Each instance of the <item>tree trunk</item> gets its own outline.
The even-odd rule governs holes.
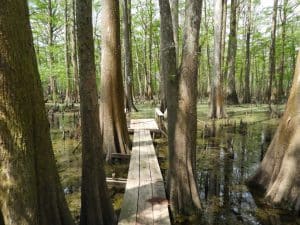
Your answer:
[[[245,74],[245,82],[243,103],[249,103],[251,102],[250,85],[250,79],[251,61],[250,47],[251,31],[251,0],[248,0],[247,19],[246,18],[247,23],[246,28],[247,29],[246,34],[246,55]]]
[[[57,100],[57,87],[56,78],[54,74],[53,73],[53,66],[54,62],[53,49],[53,37],[54,33],[53,20],[53,15],[52,0],[48,0],[47,5],[48,15],[48,22],[47,26],[48,30],[48,60],[50,72],[50,77],[49,75],[50,83],[50,91],[52,99],[52,100],[55,104]]]
[[[18,224],[27,225],[51,225],[55,224],[60,225],[74,225],[72,218],[67,206],[59,179],[52,147],[50,136],[50,131],[45,108],[42,87],[37,66],[37,62],[34,51],[32,34],[30,29],[29,16],[27,1],[13,0],[8,1],[1,1],[0,14],[0,54],[1,58],[0,65],[0,159],[0,194],[1,198],[0,203],[0,223],[7,225],[14,225]]]
[[[125,105],[126,109],[130,112],[132,109],[137,112],[137,108],[135,106],[133,102],[133,98],[132,91],[133,87],[132,62],[131,31],[131,18],[130,20],[131,14],[131,0],[122,0],[123,18],[124,39],[125,62],[125,94],[126,96],[125,101]]]
[[[276,205],[278,204],[284,207],[294,208],[299,214],[300,208],[300,172],[300,141],[299,137],[300,131],[299,103],[300,95],[300,51],[298,55],[296,68],[293,82],[290,94],[284,114],[279,125],[272,141],[260,166],[253,177],[249,181],[249,185],[254,187],[258,186],[265,190],[265,198],[272,203]]]
[[[269,55],[269,78],[268,97],[268,102],[269,106],[271,106],[272,96],[272,90],[273,80],[275,75],[276,67],[276,30],[277,16],[277,12],[278,0],[274,0],[273,12],[272,21],[272,26],[271,39]]]
[[[179,57],[179,0],[169,0],[171,9],[172,22],[173,28],[173,39],[175,44],[176,50],[176,65],[178,65]]]
[[[222,28],[221,45],[221,72],[222,80],[224,79],[225,75],[226,65],[225,58],[226,40],[226,34],[227,16],[227,0],[223,0],[222,17]]]
[[[147,3],[148,1],[149,15],[149,33],[148,52],[148,58],[149,62],[147,74],[146,81],[147,85],[146,92],[147,90],[146,96],[148,100],[152,100],[153,98],[153,93],[152,70],[152,47],[153,29],[153,11],[152,0],[146,0]],[[147,60],[147,55],[145,58],[146,62]]]
[[[64,102],[68,105],[71,103],[71,82],[70,67],[70,63],[69,44],[69,25],[68,4],[68,0],[65,0],[65,6],[64,4],[65,9],[65,13],[64,17],[65,21],[65,58],[66,76],[67,81],[66,82],[66,94]]]
[[[221,41],[222,33],[222,15],[223,1],[221,0],[215,0],[214,19],[214,64],[212,77],[211,82],[211,118],[222,118],[226,116],[225,113],[224,105],[223,84],[221,64],[221,49],[222,43],[221,45],[222,39]]]
[[[112,204],[109,198],[109,194],[107,189],[103,158],[102,144],[100,132],[99,113],[98,97],[97,93],[96,76],[96,70],[94,58],[93,27],[92,29],[92,0],[82,0],[77,2],[76,7],[76,15],[78,50],[80,85],[80,97],[81,101],[80,108],[81,116],[82,150],[82,177],[81,200],[81,206],[80,225],[110,225],[115,224],[116,221],[114,215]]]
[[[227,79],[228,77],[227,96],[227,103],[230,104],[238,104],[239,102],[236,90],[235,76],[236,68],[236,64],[235,66],[236,61],[237,41],[237,36],[236,32],[237,28],[236,11],[237,6],[236,3],[237,0],[231,0],[230,24],[230,31],[229,36],[228,51],[227,60],[228,68],[228,72]]]
[[[73,13],[72,18],[73,22],[72,27],[72,42],[71,40],[72,48],[72,57],[73,75],[73,88],[74,86],[73,92],[73,96],[74,102],[79,102],[79,80],[78,69],[77,50],[77,46],[76,27],[76,1],[78,0],[72,0],[72,11]]]
[[[161,81],[160,85],[161,91],[161,106],[160,108],[163,113],[167,107],[167,79],[173,76],[175,78],[177,74],[176,59],[176,49],[174,44],[173,35],[173,29],[171,13],[169,1],[161,0],[159,1],[160,11],[160,19],[161,23],[160,30],[160,72]]]
[[[101,103],[100,108],[100,125],[103,138],[103,148],[107,155],[106,159],[111,161],[111,153],[129,153],[129,138],[126,124],[126,119],[124,109],[124,92],[122,79],[121,66],[120,34],[119,13],[119,7],[118,0],[103,0],[102,23],[102,56],[101,69],[102,73],[101,80],[101,92],[100,99]]]
[[[196,150],[197,112],[196,108],[197,102],[197,97],[198,57],[197,53],[199,45],[199,33],[201,13],[202,1],[196,0],[186,0],[185,28],[184,32],[183,55],[179,76],[175,76],[172,73],[168,74],[167,82],[168,112],[168,131],[169,161],[168,188],[171,208],[172,213],[176,216],[178,214],[191,215],[201,208],[200,200],[195,177]]]
[[[283,10],[282,8],[283,15],[281,27],[282,27],[282,35],[281,33],[282,38],[281,55],[280,69],[279,76],[279,80],[277,96],[277,101],[280,102],[284,97],[284,93],[283,82],[285,71],[285,54],[286,36],[286,28],[287,12],[288,0],[284,0],[283,5]]]

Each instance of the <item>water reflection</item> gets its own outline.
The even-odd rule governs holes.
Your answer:
[[[289,225],[300,224],[299,218],[290,215],[286,212],[272,209],[266,205],[258,196],[253,196],[243,182],[252,174],[258,166],[273,136],[277,123],[255,123],[250,125],[241,121],[238,125],[234,124],[230,125],[217,125],[213,123],[210,125],[204,125],[203,132],[199,134],[198,143],[198,159],[197,163],[198,179],[200,194],[204,208],[204,213],[200,221],[187,224],[230,225],[246,224],[253,225],[277,225],[281,224]]]

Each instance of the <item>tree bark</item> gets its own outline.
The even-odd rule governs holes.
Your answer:
[[[235,66],[236,61],[237,41],[237,36],[236,32],[237,28],[236,11],[237,6],[236,1],[238,0],[231,0],[230,24],[230,31],[229,36],[228,51],[227,60],[228,68],[228,72],[227,79],[228,77],[227,96],[227,103],[230,104],[238,104],[239,102],[236,90],[235,76],[236,68],[236,64]]]
[[[79,102],[79,80],[78,69],[77,50],[77,46],[76,27],[76,1],[78,0],[72,0],[72,21],[73,19],[72,28],[72,42],[71,40],[72,48],[72,57],[73,75],[73,88],[74,86],[73,92],[73,96],[74,102]]]
[[[33,45],[33,39],[29,21],[29,15],[27,1],[23,0],[11,0],[9,1],[1,1],[0,14],[0,108],[0,185],[0,218],[0,223],[7,225],[14,225],[18,224],[27,225],[51,225],[55,224],[60,225],[74,225],[72,218],[67,206],[59,179],[52,147],[50,136],[50,131],[45,108],[42,87],[37,66],[37,62]]]
[[[64,17],[65,21],[65,58],[66,76],[66,94],[64,102],[68,105],[71,103],[71,81],[70,66],[70,62],[69,43],[69,39],[70,41],[69,34],[69,19],[68,0],[66,0],[64,1],[65,13]]]
[[[211,108],[211,118],[222,118],[226,116],[225,113],[224,105],[223,84],[222,74],[221,61],[221,55],[222,43],[221,45],[222,39],[221,41],[222,33],[222,21],[223,1],[221,0],[215,0],[214,19],[214,64],[212,77],[211,82],[211,104],[210,102]]]
[[[102,73],[101,80],[101,92],[100,99],[101,103],[100,108],[100,125],[103,138],[103,148],[107,155],[106,159],[111,161],[111,153],[129,153],[129,138],[126,124],[126,119],[124,109],[124,92],[122,79],[121,66],[120,34],[119,13],[119,7],[118,0],[103,0],[102,23],[102,56],[101,69]]]
[[[247,19],[246,18],[247,23],[246,28],[247,29],[246,34],[246,56],[245,75],[245,79],[244,96],[243,103],[249,103],[251,102],[250,85],[251,59],[250,49],[251,35],[251,0],[248,0]]]
[[[300,141],[299,137],[300,131],[299,103],[300,95],[300,51],[298,55],[296,68],[294,78],[289,97],[284,114],[279,125],[271,143],[260,166],[253,177],[249,181],[249,185],[253,187],[261,187],[265,192],[265,198],[273,204],[282,206],[292,208],[299,213],[300,211],[300,194],[300,156],[299,152],[300,148]]]
[[[50,72],[50,77],[49,75],[50,83],[50,88],[52,100],[55,104],[57,100],[57,87],[56,78],[54,74],[53,73],[53,66],[54,62],[53,49],[53,37],[54,33],[53,18],[53,13],[52,0],[48,0],[47,4],[48,22],[47,26],[48,32],[48,60]]]
[[[269,78],[268,97],[268,102],[269,106],[271,106],[272,96],[272,90],[273,80],[275,75],[276,67],[276,44],[276,32],[277,20],[277,16],[278,0],[274,0],[273,12],[272,21],[272,26],[271,39],[269,55]]]
[[[113,210],[112,204],[109,198],[109,194],[107,189],[103,158],[102,143],[100,132],[99,111],[96,78],[96,69],[95,65],[92,20],[92,0],[82,0],[77,2],[76,7],[76,15],[78,50],[80,85],[80,97],[81,101],[80,108],[81,115],[82,145],[82,177],[81,200],[81,206],[80,225],[111,225],[116,223]]]
[[[160,19],[161,23],[160,30],[160,72],[161,81],[160,85],[161,91],[161,106],[160,108],[163,113],[167,107],[167,79],[171,77],[175,78],[177,74],[176,59],[176,49],[174,44],[173,35],[173,29],[171,13],[170,6],[169,2],[164,0],[159,0],[160,12]]]
[[[126,109],[130,112],[132,109],[137,112],[138,111],[134,104],[133,99],[132,88],[133,90],[133,82],[132,67],[133,69],[132,61],[131,30],[131,0],[122,0],[123,21],[124,39],[125,62],[125,94],[126,96],[125,101],[125,105]]]
[[[169,0],[171,9],[172,22],[173,28],[173,39],[175,44],[176,52],[176,65],[178,65],[179,57],[179,0]]]
[[[287,12],[288,0],[284,0],[283,5],[283,10],[282,8],[283,15],[281,27],[282,27],[282,31],[281,36],[282,40],[281,53],[281,60],[280,65],[279,80],[277,96],[277,101],[280,102],[284,97],[284,93],[283,82],[285,71],[285,58],[286,32],[286,28]]]
[[[197,95],[198,59],[197,53],[199,45],[199,34],[201,13],[202,1],[196,0],[186,0],[185,24],[183,50],[183,56],[179,76],[175,76],[172,73],[168,74],[167,82],[168,112],[168,136],[169,158],[168,190],[172,214],[177,215],[177,214],[192,215],[196,211],[201,209],[201,205],[195,177],[196,151],[197,111],[196,112]]]

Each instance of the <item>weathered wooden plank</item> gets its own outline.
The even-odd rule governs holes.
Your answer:
[[[151,200],[152,198],[152,187],[151,180],[140,180],[139,195],[138,205],[137,220],[137,224],[140,225],[153,225],[153,212]]]
[[[140,140],[140,132],[136,132],[134,133],[133,142],[133,147],[132,149],[130,163],[128,173],[128,179],[139,179],[139,162],[140,152],[139,148]]]
[[[127,129],[132,130],[146,130],[155,131],[159,131],[159,128],[155,120],[156,119],[131,119],[129,128]]]
[[[152,140],[150,130],[138,129],[134,133],[134,138],[133,150],[132,148],[130,163],[126,188],[119,221],[118,224],[125,225],[145,225],[152,224],[170,225],[170,222],[168,209],[168,205],[165,194],[164,184]]]
[[[151,176],[151,180],[154,181],[162,181],[163,179],[160,169],[158,161],[156,155],[152,139],[149,131],[146,131],[144,139],[147,144],[148,142],[148,159],[150,166],[149,165]]]
[[[126,189],[123,201],[120,215],[118,224],[121,225],[135,225],[136,223],[138,207],[139,186],[139,182],[137,182],[137,180],[127,180]]]
[[[153,195],[152,200],[153,210],[154,224],[157,225],[169,225],[171,224],[169,215],[168,206],[168,201],[166,198],[164,185],[163,181],[152,182],[152,187]]]

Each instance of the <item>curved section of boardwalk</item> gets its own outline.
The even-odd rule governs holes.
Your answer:
[[[168,202],[165,195],[165,191],[163,179],[159,166],[150,132],[150,130],[139,129],[135,129],[134,132],[133,144],[126,188],[118,225],[139,225],[146,224],[169,225],[170,221],[168,209]]]

